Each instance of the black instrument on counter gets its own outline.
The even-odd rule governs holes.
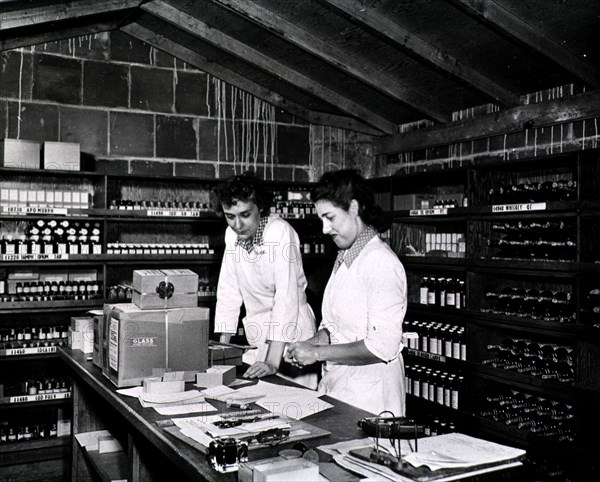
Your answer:
[[[382,412],[379,416],[360,419],[357,423],[367,435],[375,439],[375,448],[366,448],[351,450],[350,454],[363,460],[385,466],[396,472],[401,472],[406,465],[402,458],[399,441],[396,447],[395,440],[404,439],[414,439],[414,451],[417,451],[417,438],[424,435],[424,426],[416,424],[413,420],[402,417],[396,417],[390,412]],[[389,439],[396,452],[395,456],[384,452],[380,450],[379,439]],[[389,413],[391,417],[383,417],[384,413]]]
[[[358,420],[358,424],[368,436],[377,438],[402,439],[417,438],[424,435],[424,425],[418,425],[412,420],[402,417],[369,417]]]

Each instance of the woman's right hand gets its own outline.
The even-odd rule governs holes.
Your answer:
[[[301,342],[297,342],[289,347],[288,352],[291,358],[291,363],[296,366],[301,367],[315,363],[319,361],[318,356],[316,352],[316,345],[305,341]]]
[[[295,361],[291,353],[294,349],[295,347],[295,343],[287,343],[287,348],[284,355],[284,360],[288,363],[293,365],[298,366]]]

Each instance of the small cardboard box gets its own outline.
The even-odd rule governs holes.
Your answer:
[[[238,473],[238,482],[271,482],[298,481],[309,482],[322,480],[319,476],[319,465],[301,458],[295,459],[285,459],[281,457],[276,457],[255,461],[241,463]]]
[[[196,307],[198,303],[198,274],[188,269],[166,269],[162,270],[135,270],[133,274],[133,291],[132,302],[141,309],[157,309],[180,308]]]
[[[69,170],[80,171],[80,143],[55,142],[47,141],[43,143],[43,169],[52,170]]]
[[[10,139],[4,139],[0,141],[0,167],[7,167],[29,169],[40,169],[40,144],[37,142],[24,140]]]
[[[76,331],[71,327],[69,327],[68,332],[68,344],[71,349],[76,350],[80,350],[84,353],[89,354],[93,354],[93,331],[85,329],[81,331]]]
[[[242,365],[242,357],[244,350],[238,348],[232,347],[226,347],[216,345],[218,346],[210,346],[209,349],[210,361],[209,366],[220,365],[228,365],[235,366]]]
[[[213,365],[211,368],[207,368],[205,372],[196,374],[196,385],[207,388],[223,385],[229,385],[236,380],[236,370],[235,366],[229,365]]]
[[[131,303],[126,304],[104,305],[104,328],[108,349],[107,357],[104,361],[105,373],[116,386],[121,387],[141,385],[144,378],[156,376],[156,369],[185,371],[185,381],[194,381],[196,373],[206,370],[208,364],[209,308],[184,308],[160,310],[143,310]]]

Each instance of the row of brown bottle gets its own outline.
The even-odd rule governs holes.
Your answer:
[[[406,387],[406,393],[453,409],[458,409],[460,394],[465,378],[461,375],[440,370],[436,370],[432,368],[420,365],[408,365],[405,367]]]
[[[419,339],[414,341],[408,340],[408,348],[411,348],[429,353],[462,360],[466,360],[466,337],[465,328],[447,323],[414,321],[408,320],[404,320],[404,332],[414,332],[419,335]]]
[[[456,278],[428,276],[422,278],[419,289],[419,303],[424,305],[462,309],[466,307],[466,298],[465,281]]]

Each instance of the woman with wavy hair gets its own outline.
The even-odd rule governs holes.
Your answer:
[[[324,174],[311,192],[312,199],[323,225],[323,233],[332,237],[339,250],[335,264],[324,294],[322,309],[322,320],[318,332],[311,339],[293,344],[288,353],[292,362],[302,367],[323,361],[322,378],[318,386],[319,391],[373,413],[390,411],[397,416],[405,415],[404,367],[402,357],[402,324],[407,305],[407,286],[404,268],[395,253],[377,235],[387,228],[381,209],[374,204],[374,197],[364,178],[356,170],[340,170]]]

